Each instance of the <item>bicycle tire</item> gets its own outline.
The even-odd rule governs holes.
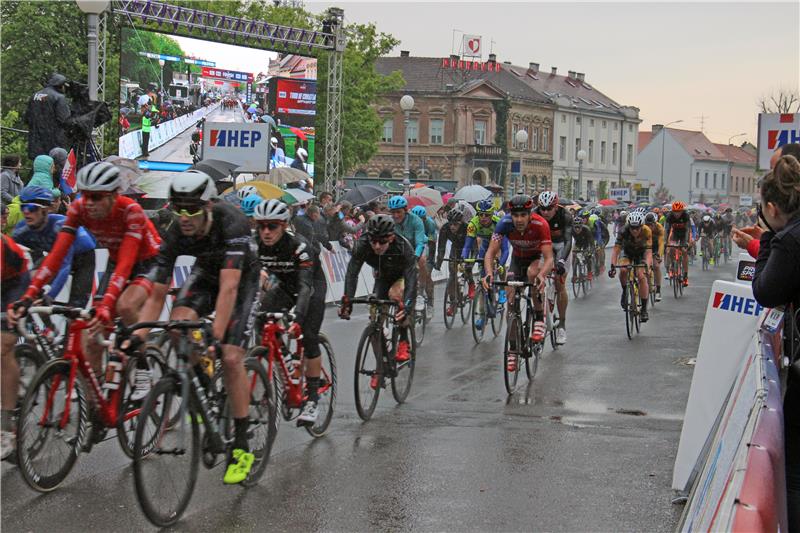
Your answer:
[[[369,420],[373,414],[379,397],[382,384],[382,376],[380,376],[382,368],[381,349],[380,345],[381,341],[378,329],[373,325],[369,325],[362,334],[357,351],[354,370],[354,389],[356,409],[359,416],[363,421]],[[374,374],[379,374],[379,383],[375,389],[370,388],[370,380]],[[372,355],[368,355],[371,349]]]
[[[486,310],[487,300],[486,293],[482,286],[476,286],[476,292],[475,296],[470,302],[470,318],[472,335],[476,344],[480,344],[482,342],[485,330],[487,326],[487,308]],[[479,319],[482,325],[479,329],[476,324]]]
[[[44,355],[33,346],[27,343],[14,345],[14,355],[19,368],[19,387],[16,406],[19,413],[25,394],[30,386],[39,370],[47,361]]]
[[[521,363],[520,350],[522,341],[520,331],[521,327],[520,318],[516,316],[509,317],[504,344],[504,355],[502,363],[503,364],[504,382],[506,390],[509,395],[514,393],[517,389],[519,369]],[[515,368],[512,372],[508,370],[509,357],[512,352],[515,358]]]
[[[503,325],[505,318],[506,308],[505,304],[500,304],[498,294],[499,296],[499,290],[494,290],[495,296],[494,300],[495,304],[495,318],[491,320],[493,334],[496,338],[503,329]]]
[[[268,464],[272,447],[278,432],[277,409],[273,385],[268,378],[266,370],[257,358],[247,358],[245,362],[245,369],[250,390],[248,417],[250,421],[248,429],[248,441],[250,452],[254,454],[255,459],[248,476],[241,484],[246,487],[250,487],[258,483]],[[233,419],[230,415],[227,419],[230,424],[230,435],[233,436]],[[228,413],[229,395],[222,412]]]
[[[630,281],[628,284],[626,298],[626,308],[624,311],[625,315],[626,329],[626,333],[629,340],[632,340],[633,336],[633,332],[634,326],[632,322],[631,305],[632,298],[631,295],[631,287]]]
[[[673,290],[674,298],[677,299],[679,298],[679,287],[682,283],[682,279],[680,275],[680,271],[679,266],[677,271],[673,273],[671,279]]]
[[[62,359],[54,359],[42,366],[31,383],[22,403],[17,422],[17,463],[23,478],[30,487],[39,492],[49,492],[59,487],[71,471],[81,451],[84,439],[87,433],[88,415],[88,400],[85,394],[82,381],[77,378],[74,383],[74,395],[67,392],[71,363]],[[53,472],[45,472],[38,465],[41,459],[46,459],[48,454],[42,455],[46,445],[57,440],[66,443],[66,454],[62,454],[62,462]],[[63,404],[69,395],[70,413],[67,427],[74,427],[74,431],[52,430],[54,424],[59,423],[64,410],[56,407]],[[47,420],[43,428],[40,422],[44,417],[44,413],[34,410],[47,404],[51,394],[54,396]],[[55,392],[52,392],[53,380],[57,379]],[[44,429],[44,432],[36,432],[35,428]]]
[[[633,320],[635,328],[637,334],[640,333],[640,317],[641,301],[638,284],[635,281],[632,285],[634,290],[633,291],[634,308]]]
[[[401,404],[405,403],[411,388],[415,371],[415,367],[417,346],[414,331],[411,327],[408,332],[411,337],[409,341],[410,349],[409,360],[401,363],[396,363],[395,373],[391,379],[391,383],[392,393],[396,403]]]
[[[174,524],[181,518],[191,499],[197,481],[200,457],[200,433],[196,407],[190,401],[186,407],[185,416],[174,425],[170,425],[168,418],[158,417],[157,412],[172,411],[173,402],[181,403],[181,387],[177,376],[171,375],[159,380],[145,401],[140,417],[145,421],[154,420],[151,436],[148,431],[151,425],[143,423],[138,425],[135,436],[133,469],[135,490],[139,506],[149,521],[159,527],[167,527]],[[178,477],[165,466],[166,461],[159,459],[172,457],[185,459],[187,475],[184,479],[175,481]],[[188,453],[178,448],[182,444],[189,447]],[[161,504],[166,504],[167,509],[163,511],[157,508]],[[153,443],[157,443],[154,448],[148,449]],[[151,476],[157,481],[151,484]],[[182,484],[183,492],[177,490]],[[165,478],[169,479],[168,483],[164,482]]]
[[[445,326],[448,330],[452,328],[455,320],[455,311],[457,307],[457,302],[453,302],[453,295],[456,287],[454,278],[451,276],[448,282],[443,300],[443,314]],[[448,317],[448,309],[453,308],[453,314]]]
[[[469,284],[465,277],[461,284],[461,290],[459,296],[459,303],[458,303],[461,319],[462,317],[462,325],[466,325],[467,321],[470,316],[470,309],[467,303],[469,299]]]
[[[333,349],[329,340],[324,334],[319,333],[319,342],[322,353],[322,367],[321,380],[318,405],[319,414],[317,422],[312,426],[306,426],[307,433],[316,438],[319,438],[325,435],[330,425],[334,412],[336,399],[337,385],[337,378],[336,363]]]
[[[580,296],[582,281],[581,272],[581,262],[576,259],[573,259],[572,280],[572,287],[574,296],[576,299]]]
[[[521,337],[525,360],[526,374],[529,381],[532,381],[536,374],[543,349],[544,341],[538,344],[531,344],[530,335],[533,319],[533,314],[527,314],[525,324],[521,332]]]
[[[560,319],[557,315],[558,311],[557,306],[557,299],[558,295],[554,292],[554,296],[551,301],[548,297],[547,300],[546,330],[549,337],[552,349],[557,351],[558,345],[556,341],[556,329]],[[552,289],[555,291],[555,287]]]
[[[418,340],[418,345],[421,345],[424,339],[426,328],[427,321],[426,314],[426,309],[427,305],[424,306],[426,307],[421,310],[414,309],[413,314],[414,328],[415,332],[415,336]]]
[[[120,385],[120,400],[117,415],[117,437],[119,444],[126,456],[132,459],[134,455],[133,445],[138,419],[144,399],[134,401],[129,398],[129,394],[133,390],[137,360],[130,357],[124,369]],[[147,366],[152,370],[158,369],[158,375],[154,372],[151,381],[151,387],[166,375],[167,369],[159,350],[153,346],[146,346],[143,357],[150,362]]]

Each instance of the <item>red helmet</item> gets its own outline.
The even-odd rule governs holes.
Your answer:
[[[686,207],[686,205],[681,201],[677,200],[672,203],[672,211],[683,211]]]

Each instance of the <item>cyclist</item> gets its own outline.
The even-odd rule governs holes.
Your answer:
[[[732,213],[732,208],[728,207],[720,217],[723,243],[729,256],[731,253],[731,240],[730,236],[734,225],[734,217]]]
[[[433,315],[434,291],[434,286],[431,275],[435,262],[435,250],[438,233],[438,227],[432,218],[427,215],[426,209],[422,206],[415,206],[412,210],[413,214],[419,217],[422,221],[427,238],[426,261],[424,276],[422,270],[420,272],[420,283],[425,289],[428,309],[427,314],[429,317]]]
[[[621,210],[618,215],[617,219],[614,222],[614,234],[615,238],[618,237],[621,232],[625,226],[628,214],[628,211],[624,210]]]
[[[397,195],[390,198],[388,205],[391,215],[395,223],[395,231],[406,239],[411,244],[417,259],[417,264],[419,272],[419,279],[423,281],[427,279],[427,270],[425,254],[428,240],[422,220],[418,217],[409,212],[408,202],[405,197]]]
[[[486,274],[483,280],[484,286],[488,290],[492,280],[492,268],[503,238],[507,238],[512,247],[512,256],[508,271],[512,277],[518,280],[527,280],[533,284],[534,304],[535,313],[531,339],[536,344],[544,339],[545,331],[543,302],[538,296],[545,286],[546,279],[553,267],[553,250],[550,235],[550,228],[548,222],[533,211],[533,201],[528,195],[515,195],[508,203],[507,214],[497,224],[488,249],[484,257],[484,269]],[[510,287],[507,291],[507,301],[512,302],[514,298],[514,289]],[[516,370],[516,361],[509,357],[508,366],[509,371]]]
[[[417,261],[413,248],[407,239],[397,234],[392,217],[384,214],[379,214],[370,218],[367,223],[366,232],[356,241],[346,274],[344,292],[339,313],[341,318],[349,319],[352,309],[351,301],[356,291],[359,272],[365,262],[375,270],[374,294],[380,299],[392,299],[398,303],[395,319],[401,326],[400,337],[395,354],[395,360],[402,363],[410,359],[410,349],[408,333],[409,325],[406,311],[414,303],[417,286],[418,272],[416,267]],[[371,381],[372,388],[377,388],[380,379],[376,374]]]
[[[575,243],[576,253],[583,254],[587,262],[587,279],[592,280],[594,268],[594,260],[596,244],[595,237],[588,224],[590,216],[588,211],[580,211],[574,221],[572,235]],[[575,274],[573,271],[573,281],[576,281]]]
[[[27,290],[8,313],[9,320],[13,325],[39,295],[42,289],[57,273],[79,234],[79,228],[83,227],[96,238],[97,248],[108,248],[108,264],[95,292],[94,316],[87,334],[86,355],[95,372],[99,374],[103,347],[94,339],[101,326],[110,326],[115,315],[119,315],[125,325],[135,322],[152,289],[152,283],[147,277],[161,244],[160,236],[140,205],[130,198],[118,194],[123,184],[119,169],[110,163],[101,161],[84,166],[77,174],[77,186],[82,196],[72,202],[51,250],[35,274]],[[151,375],[145,365],[137,369],[135,399],[143,398],[149,390]]]
[[[717,227],[710,215],[706,214],[702,219],[699,230],[700,237],[702,238],[702,248],[701,253],[708,257],[709,264],[713,265],[715,256],[714,249],[714,240],[717,233]]]
[[[688,213],[685,209],[685,204],[681,201],[677,200],[672,204],[671,209],[666,218],[665,231],[667,235],[667,241],[670,246],[688,246],[691,238],[690,217]],[[681,252],[683,267],[683,286],[688,287],[688,255],[686,249],[682,249]]]
[[[437,253],[436,270],[440,270],[445,258],[447,241],[450,241],[451,245],[449,259],[453,259],[461,257],[466,239],[466,226],[464,223],[464,212],[460,206],[457,205],[447,212],[447,222],[440,230],[438,238]],[[468,282],[468,295],[470,299],[474,297],[475,287],[471,269],[465,269],[465,276]],[[455,312],[456,298],[455,294],[451,294],[450,305],[446,310],[447,316],[453,316]],[[457,265],[454,261],[450,261],[449,266],[449,272],[450,276],[455,276]],[[453,285],[452,289],[454,292],[455,288]]]
[[[230,400],[234,426],[233,448],[223,481],[227,484],[239,483],[246,479],[254,460],[247,443],[249,394],[244,363],[245,347],[252,329],[258,294],[260,270],[248,219],[234,206],[225,202],[215,202],[216,188],[212,178],[198,170],[189,170],[175,176],[169,187],[170,207],[178,221],[166,234],[154,267],[148,277],[155,285],[153,296],[142,314],[145,321],[154,319],[159,315],[178,255],[194,256],[196,260],[173,304],[170,320],[197,320],[214,312],[213,334],[221,349],[224,383]]]
[[[239,201],[240,205],[248,196],[253,195],[259,195],[259,191],[256,186],[250,185],[245,185],[236,191],[236,197]]]
[[[652,235],[649,228],[645,223],[645,217],[639,212],[634,212],[629,215],[625,226],[617,239],[612,252],[611,265],[608,277],[613,278],[616,273],[616,265],[621,265],[619,278],[622,289],[621,305],[623,310],[627,310],[627,274],[628,266],[645,263],[648,267],[652,267]],[[645,269],[636,269],[635,273],[638,279],[640,291],[641,311],[640,319],[642,323],[647,322],[649,318],[647,307],[649,294],[648,289],[648,277]]]
[[[39,262],[51,250],[66,217],[58,214],[48,214],[54,200],[51,191],[46,188],[35,186],[27,186],[20,192],[21,208],[24,218],[16,227],[13,233],[14,241],[29,249],[34,262]],[[70,248],[57,274],[50,285],[46,298],[51,301],[57,297],[71,273],[73,277],[68,305],[75,307],[85,307],[91,295],[95,261],[95,239],[83,228],[79,228],[75,242]]]
[[[652,248],[655,288],[650,288],[655,290],[655,301],[659,302],[662,300],[661,291],[661,266],[664,257],[665,237],[665,230],[657,220],[657,214],[653,212],[645,214],[645,222],[651,232],[652,240]]]
[[[16,406],[19,387],[20,370],[14,352],[14,347],[18,340],[18,336],[14,328],[4,317],[0,329],[0,369],[2,392],[0,399],[0,448],[1,460],[6,458],[15,450],[15,432],[14,413]],[[10,236],[3,234],[0,252],[0,274],[1,280],[0,293],[3,313],[11,303],[22,295],[30,283],[30,274],[27,267],[27,261],[23,251]]]
[[[539,194],[536,212],[549,222],[551,240],[554,254],[556,254],[555,270],[557,275],[555,281],[557,296],[557,305],[559,313],[559,322],[556,327],[556,344],[563,345],[566,341],[566,318],[568,303],[568,295],[566,285],[566,278],[569,267],[569,259],[572,246],[572,229],[573,221],[572,217],[564,207],[558,205],[558,194],[552,191],[544,191]]]
[[[589,228],[593,231],[596,244],[595,253],[594,270],[595,275],[598,275],[604,271],[605,257],[605,247],[610,237],[608,227],[602,216],[602,212],[598,209],[594,209],[588,217],[588,222]]]
[[[477,259],[481,262],[480,271],[483,278],[484,270],[482,262],[489,245],[496,226],[501,219],[494,214],[494,208],[492,199],[485,199],[477,203],[477,215],[466,224],[466,235],[461,253],[462,259],[469,259],[477,243],[478,250]],[[508,238],[501,240],[501,255],[498,263],[503,270],[507,262],[509,251]],[[488,317],[493,319],[495,312],[494,306],[490,298],[487,313]],[[498,298],[498,304],[505,304],[505,291],[500,291]],[[469,279],[473,278],[471,264],[468,270]],[[478,328],[482,328],[483,324],[477,324]]]
[[[242,212],[249,220],[250,226],[255,230],[256,224],[254,218],[254,214],[256,207],[264,201],[264,200],[260,195],[256,194],[251,194],[244,198],[241,202],[240,207]]]
[[[291,214],[289,207],[279,200],[271,199],[258,204],[253,216],[258,234],[258,253],[262,270],[262,286],[266,289],[261,298],[261,310],[269,312],[280,312],[294,307],[296,318],[287,332],[298,340],[302,336],[306,362],[305,372],[307,387],[307,399],[297,420],[297,426],[313,426],[317,419],[321,368],[320,350],[318,337],[324,317],[327,283],[319,259],[318,252],[310,242],[300,235],[289,231],[288,224]]]

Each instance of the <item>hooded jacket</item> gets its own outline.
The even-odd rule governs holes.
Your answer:
[[[51,167],[54,162],[53,158],[47,155],[40,155],[35,158],[33,166],[34,173],[31,179],[28,183],[28,186],[39,186],[48,189],[53,193],[54,197],[60,196],[60,190],[53,186],[53,180],[51,172]]]
[[[28,157],[33,159],[40,154],[47,154],[52,148],[67,146],[65,130],[71,115],[70,109],[65,95],[55,88],[65,84],[67,78],[60,74],[53,74],[48,82],[46,87],[34,94],[29,101],[23,119],[29,126],[28,143]]]

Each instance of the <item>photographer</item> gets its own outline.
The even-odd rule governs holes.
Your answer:
[[[28,106],[22,118],[29,126],[28,143],[28,157],[32,160],[41,154],[47,154],[52,148],[68,145],[65,133],[71,114],[70,108],[64,93],[67,85],[67,78],[55,72],[48,81],[46,87],[34,94],[29,101]]]

